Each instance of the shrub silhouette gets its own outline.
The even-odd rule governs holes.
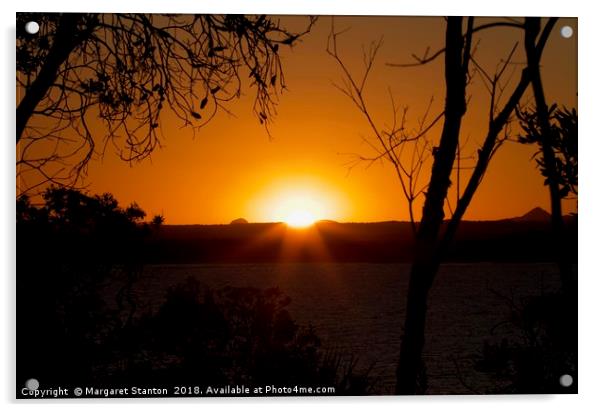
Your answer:
[[[265,289],[228,287],[217,290],[207,290],[203,293],[197,280],[190,276],[184,283],[171,287],[166,293],[166,299],[156,312],[147,314],[130,330],[123,334],[121,339],[130,340],[130,344],[115,342],[120,347],[129,347],[132,353],[122,353],[121,358],[135,359],[111,377],[110,381],[141,382],[160,384],[182,381],[195,385],[246,385],[252,387],[271,385],[335,386],[338,394],[367,394],[375,382],[366,373],[356,373],[357,361],[353,359],[345,361],[341,352],[321,350],[321,343],[312,326],[303,327],[297,324],[286,309],[291,300],[276,288]],[[135,355],[144,353],[144,357]]]

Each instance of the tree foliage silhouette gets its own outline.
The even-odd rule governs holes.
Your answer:
[[[283,28],[278,20],[264,16],[218,15],[83,14],[77,13],[52,14],[18,13],[17,18],[17,86],[19,100],[16,113],[17,123],[16,141],[21,144],[17,161],[22,176],[34,170],[43,184],[50,182],[61,184],[77,182],[95,153],[103,154],[110,145],[126,161],[140,160],[150,155],[161,142],[160,128],[166,109],[181,121],[182,126],[189,126],[196,130],[209,122],[219,110],[227,110],[226,103],[240,96],[244,86],[249,85],[255,92],[253,110],[260,123],[267,127],[274,115],[278,95],[286,87],[279,48],[293,45],[312,28],[315,18],[309,18],[307,26],[295,32]],[[25,23],[32,20],[41,24],[39,33],[32,35],[25,32]],[[100,119],[104,124],[103,131],[91,126],[92,119]]]
[[[559,194],[561,198],[576,196],[578,192],[578,152],[577,147],[578,115],[576,109],[560,108],[556,105],[552,105],[549,110],[549,119],[551,132],[549,143],[554,153],[555,161],[552,167],[556,170],[559,187]],[[544,185],[550,185],[549,175],[553,172],[543,160],[543,151],[544,139],[535,111],[528,109],[516,112],[521,124],[522,133],[518,138],[519,143],[526,144],[534,144],[538,146],[538,150],[535,156],[537,165],[544,179]]]

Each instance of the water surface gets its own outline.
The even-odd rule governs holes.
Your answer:
[[[359,358],[359,368],[373,365],[372,375],[378,378],[378,392],[391,393],[394,385],[409,272],[409,264],[337,263],[285,263],[280,264],[215,264],[147,266],[136,288],[140,299],[151,307],[160,305],[169,286],[182,282],[189,276],[196,277],[203,287],[216,289],[226,286],[267,288],[276,286],[293,299],[288,309],[299,324],[312,323],[326,348],[335,348]],[[555,264],[511,263],[471,263],[467,264],[446,264],[442,266],[430,295],[426,341],[424,353],[429,383],[428,393],[467,393],[467,384],[478,389],[487,389],[492,383],[487,376],[475,372],[470,363],[482,348],[484,340],[492,337],[491,328],[507,319],[512,304],[518,304],[527,297],[537,295],[544,291],[554,290],[559,286]],[[495,329],[495,336],[514,336],[517,332],[508,326]]]

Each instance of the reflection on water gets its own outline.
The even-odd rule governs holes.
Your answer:
[[[276,286],[293,299],[289,310],[296,321],[314,325],[325,347],[337,348],[360,358],[359,367],[374,365],[372,374],[379,378],[379,392],[392,393],[405,305],[409,264],[322,263],[282,264],[237,264],[159,265],[146,267],[137,289],[140,299],[151,308],[161,304],[168,286],[184,281],[189,275],[197,278],[203,287],[218,288],[226,286],[263,288]],[[476,264],[445,264],[441,269],[431,294],[427,326],[427,339],[424,353],[429,381],[429,393],[467,393],[457,374],[477,386],[487,386],[487,376],[479,375],[471,368],[463,366],[479,352],[492,327],[504,320],[509,310],[509,299],[519,302],[523,298],[558,288],[555,264],[509,263],[480,263]],[[497,328],[496,333],[512,334],[512,330]]]

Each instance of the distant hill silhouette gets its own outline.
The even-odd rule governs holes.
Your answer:
[[[515,221],[532,222],[549,222],[551,218],[550,213],[539,207],[536,207],[531,210],[525,214],[521,216],[511,219]]]
[[[411,224],[407,222],[340,223],[329,221],[320,221],[305,230],[295,230],[283,223],[256,223],[221,225],[164,225],[159,233],[147,244],[145,260],[149,263],[194,263],[221,262],[225,263],[334,261],[339,262],[408,262],[412,261],[414,239]],[[536,209],[518,218],[493,221],[465,221],[461,223],[454,241],[445,257],[445,261],[472,262],[494,261],[513,262],[531,261],[535,262],[556,261],[553,252],[551,230],[547,213]],[[576,218],[567,219],[567,234],[575,241],[566,243],[577,246],[577,229]],[[576,259],[577,253],[575,248],[568,253]]]
[[[336,224],[340,223],[334,220],[324,219],[317,221],[316,224],[326,223],[326,224],[330,223],[331,224]]]
[[[242,218],[237,218],[230,222],[230,224],[234,225],[237,224],[247,224],[249,223],[246,219]]]

